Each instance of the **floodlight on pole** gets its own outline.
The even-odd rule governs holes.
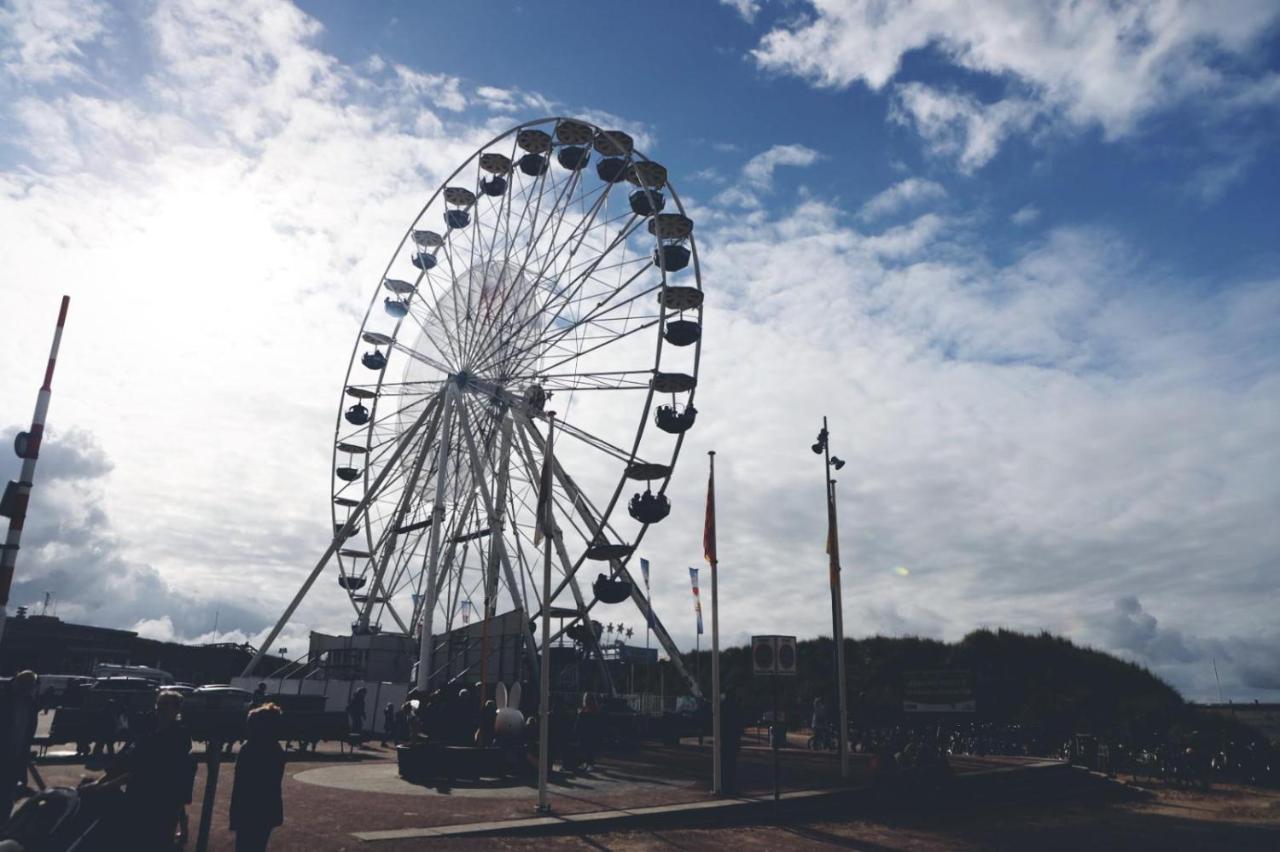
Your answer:
[[[841,778],[849,778],[847,693],[844,642],[842,589],[838,541],[838,527],[836,517],[834,481],[831,477],[832,466],[838,470],[844,466],[844,460],[830,455],[827,420],[824,416],[823,426],[813,447],[814,451],[823,455],[825,464],[825,494],[828,526],[827,549],[829,560],[829,575],[832,601],[833,635],[835,650],[836,683],[839,714],[838,741],[840,753]]]

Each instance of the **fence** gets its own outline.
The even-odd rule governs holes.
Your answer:
[[[276,694],[321,695],[325,697],[325,711],[345,712],[352,695],[361,687],[366,688],[365,732],[386,733],[382,710],[388,702],[398,709],[405,699],[409,688],[409,684],[375,681],[292,678],[272,678],[238,677],[233,679],[233,686],[251,691],[260,683],[266,683],[268,696]]]

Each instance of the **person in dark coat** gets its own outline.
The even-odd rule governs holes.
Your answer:
[[[594,767],[596,752],[601,735],[602,719],[594,694],[588,692],[583,694],[581,703],[575,722],[574,731],[579,751],[579,762],[582,769],[589,771]]]
[[[384,707],[383,712],[383,737],[380,744],[385,747],[390,739],[394,744],[398,739],[398,734],[396,728],[396,710],[395,706],[392,702],[388,702]]]
[[[266,703],[252,710],[248,717],[248,738],[237,756],[230,809],[230,828],[236,835],[235,852],[265,852],[271,831],[283,823],[282,783],[285,765],[285,754],[278,741],[282,711],[275,703]]]
[[[156,724],[153,730],[135,740],[99,785],[105,788],[125,786],[124,807],[116,818],[118,839],[128,845],[118,847],[143,852],[170,852],[174,847],[175,833],[186,804],[191,803],[195,772],[195,762],[191,755],[191,738],[179,720],[183,698],[180,693],[161,690],[156,701]]]
[[[362,734],[364,730],[364,722],[366,715],[366,687],[359,687],[352,695],[348,703],[347,710],[349,718],[351,734]]]
[[[37,676],[34,672],[26,670],[19,673],[6,683],[0,694],[0,827],[8,821],[18,789],[25,784],[32,740],[36,729],[38,714],[36,695]]]

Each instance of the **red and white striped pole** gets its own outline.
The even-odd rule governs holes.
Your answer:
[[[0,637],[3,636],[9,596],[21,534],[24,523],[51,396],[51,384],[69,303],[69,296],[63,295],[44,380],[39,392],[30,431],[18,433],[14,445],[15,452],[23,461],[19,481],[8,483],[0,507],[0,513],[9,517],[8,532],[0,553]]]

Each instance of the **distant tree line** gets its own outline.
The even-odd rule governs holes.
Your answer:
[[[874,637],[846,640],[846,658],[851,724],[872,727],[904,723],[903,690],[906,673],[919,670],[967,671],[971,676],[978,710],[968,718],[977,721],[1032,726],[1053,734],[1087,732],[1107,736],[1147,738],[1185,719],[1187,706],[1177,691],[1143,667],[1045,632],[1033,635],[1007,630],[976,630],[954,643],[919,637]],[[836,707],[833,640],[820,638],[798,642],[798,674],[779,679],[779,702],[793,719],[805,720],[814,697],[821,696],[834,715]],[[749,716],[758,716],[773,707],[771,679],[752,675],[749,647],[722,649],[721,666],[723,688],[736,694]],[[704,693],[710,693],[710,652],[683,654],[686,667],[699,672]],[[681,683],[669,663],[663,662],[668,690]]]

